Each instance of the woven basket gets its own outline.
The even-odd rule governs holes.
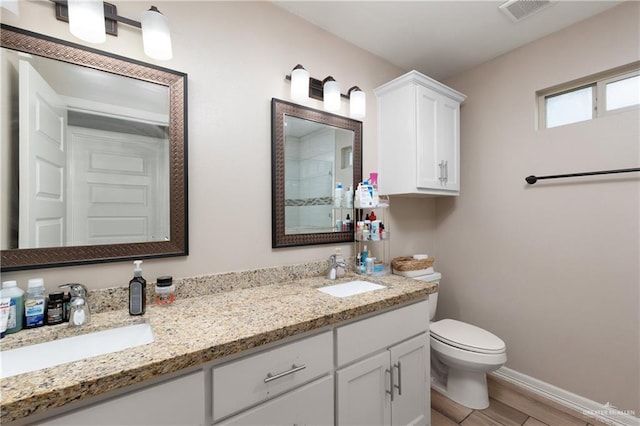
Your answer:
[[[395,257],[391,262],[393,269],[399,271],[410,271],[426,269],[433,266],[436,258],[430,257],[426,259],[415,259],[412,257]]]

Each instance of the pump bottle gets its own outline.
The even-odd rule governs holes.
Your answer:
[[[146,280],[142,277],[141,260],[137,260],[133,262],[135,266],[134,271],[134,276],[129,283],[129,311],[130,315],[142,315],[145,313],[146,305]]]

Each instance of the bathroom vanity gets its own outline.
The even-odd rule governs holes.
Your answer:
[[[336,283],[320,277],[230,291],[178,301],[170,307],[150,307],[145,317],[154,330],[154,343],[0,380],[3,424],[88,424],[98,419],[107,424],[254,424],[272,419],[282,424],[337,424],[356,423],[379,424],[429,424],[429,386],[428,295],[437,290],[437,285],[391,275],[371,279],[387,288],[341,299],[321,292],[316,288]],[[95,314],[92,326],[115,326],[131,320],[123,310]],[[19,333],[3,340],[3,351]]]

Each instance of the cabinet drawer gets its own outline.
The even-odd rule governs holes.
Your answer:
[[[250,406],[280,394],[330,371],[333,363],[333,341],[331,332],[327,331],[321,334],[290,343],[213,368],[213,417],[215,421]]]
[[[274,399],[224,421],[218,425],[248,426],[263,425],[326,425],[334,424],[334,395],[333,376],[327,376]]]
[[[341,366],[381,349],[385,348],[416,335],[428,331],[429,327],[429,312],[427,300],[365,319],[337,328],[337,364]]]

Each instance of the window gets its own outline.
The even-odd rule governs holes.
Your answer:
[[[608,71],[600,74],[550,88],[537,93],[538,97],[540,128],[551,128],[592,119],[605,115],[611,112],[640,107],[640,61],[627,66]]]
[[[635,75],[629,76],[609,82],[605,82],[605,88],[606,110],[609,111],[628,107],[640,104],[640,76],[637,72]]]

